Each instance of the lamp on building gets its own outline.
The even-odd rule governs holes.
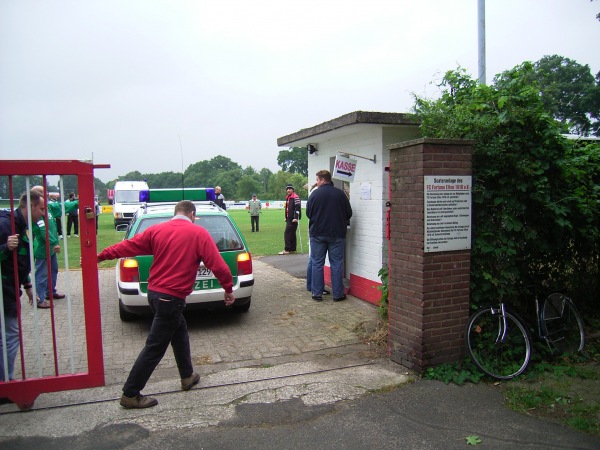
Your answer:
[[[317,145],[312,144],[308,144],[307,147],[309,154],[313,154],[317,152],[318,150],[316,146]]]

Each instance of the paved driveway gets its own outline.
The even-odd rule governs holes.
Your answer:
[[[374,306],[352,297],[346,301],[334,303],[329,296],[321,303],[314,302],[305,288],[305,280],[300,278],[306,255],[265,259],[280,265],[289,271],[281,270],[260,260],[254,260],[255,286],[250,312],[244,313],[225,311],[190,312],[187,316],[193,360],[197,370],[204,374],[229,368],[270,364],[270,358],[284,357],[289,361],[321,350],[333,354],[348,346],[361,343],[359,330],[362,324],[376,322],[378,313]],[[152,319],[148,317],[131,322],[122,322],[119,318],[113,268],[99,271],[104,359],[106,384],[121,384],[125,379],[137,355],[143,347]],[[80,272],[72,271],[69,275],[71,298],[70,308],[65,299],[56,301],[55,312],[60,373],[87,371],[81,302],[81,285]],[[41,340],[36,339],[34,315],[30,306],[23,302],[23,322],[26,336],[28,376],[37,376],[39,368],[36,347],[41,346],[42,375],[53,375],[52,341],[48,310],[38,310],[38,329]],[[152,379],[172,378],[177,376],[173,354],[168,351]],[[67,277],[62,271],[59,276],[59,289],[64,290]],[[69,308],[74,318],[73,325],[69,326],[67,312]],[[68,344],[73,335],[73,360]]]

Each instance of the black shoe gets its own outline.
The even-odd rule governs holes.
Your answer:
[[[318,302],[321,302],[323,300],[322,297],[323,296],[314,296],[313,294],[312,299]]]
[[[11,404],[14,402],[8,398],[4,397],[2,398],[0,398],[0,405],[7,404]]]
[[[342,295],[344,296],[337,298],[333,298],[333,301],[336,302],[345,300],[347,298],[346,295]]]
[[[330,295],[331,293],[331,292],[325,289],[324,289],[322,294],[325,295]]]

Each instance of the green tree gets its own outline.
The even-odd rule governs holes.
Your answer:
[[[267,193],[269,190],[269,181],[271,177],[274,174],[269,169],[265,168],[264,168],[260,170],[259,175],[259,179],[262,186],[262,190],[259,192]]]
[[[268,193],[270,199],[276,200],[278,199],[283,200],[286,196],[286,185],[290,184],[294,186],[295,191],[301,199],[307,199],[308,193],[304,187],[307,183],[307,178],[299,174],[291,173],[280,171],[274,174],[273,174],[269,183],[270,189]]]
[[[598,122],[600,118],[600,83],[596,82],[588,65],[582,65],[570,59],[557,55],[545,56],[535,63],[532,71],[525,76],[527,80],[533,80],[537,82],[545,110],[561,123],[563,132],[577,134],[585,136],[592,134],[600,135],[600,128]]]
[[[221,172],[216,176],[215,181],[215,186],[218,185],[222,187],[222,193],[225,197],[226,201],[234,200],[238,200],[239,198],[237,191],[237,186],[238,180],[240,180],[242,176],[242,169],[238,167],[233,169]]]
[[[228,198],[226,192],[235,191],[235,183],[230,186],[224,186],[218,181],[218,177],[225,172],[233,170],[243,170],[239,164],[224,156],[218,155],[210,160],[200,161],[188,166],[184,173],[186,187],[213,187],[220,184],[224,191],[224,195]]]
[[[106,184],[96,177],[94,177],[94,187],[95,195],[97,195],[100,201],[106,203],[107,199],[106,190],[107,189]]]
[[[70,193],[74,193],[77,194],[78,192],[78,177],[75,175],[66,175],[62,177],[63,183],[64,194],[66,198]]]
[[[473,303],[477,304],[502,298],[521,298],[525,301],[523,285],[547,281],[555,288],[569,287],[570,292],[586,289],[596,292],[590,298],[597,298],[600,275],[598,264],[600,236],[600,191],[597,186],[600,173],[600,157],[597,144],[583,146],[562,137],[560,124],[552,118],[539,94],[540,89],[534,78],[536,68],[530,63],[525,63],[495,77],[492,86],[480,85],[462,70],[447,72],[441,84],[442,92],[440,99],[430,100],[416,96],[414,110],[420,121],[423,135],[428,137],[476,139],[473,150],[472,235],[472,259],[471,290]]]
[[[137,171],[132,171],[123,176],[119,176],[117,181],[144,181],[145,177],[141,172]]]
[[[18,200],[22,194],[26,191],[26,177],[22,176],[12,176],[12,198]],[[5,199],[10,199],[10,186],[9,177],[5,176],[0,177],[0,198]],[[29,186],[31,187],[42,184],[42,176],[30,176],[29,179]]]
[[[256,193],[260,197],[262,197],[262,187],[260,182],[254,177],[247,175],[243,175],[240,179],[237,184],[237,195],[239,200],[250,199],[253,193]]]
[[[277,162],[283,171],[293,173],[297,173],[306,176],[308,175],[308,152],[306,147],[293,147],[288,150],[281,150],[278,155]]]
[[[173,172],[165,172],[154,174],[146,174],[145,177],[150,188],[181,188],[183,184],[184,180],[182,173],[178,172]]]

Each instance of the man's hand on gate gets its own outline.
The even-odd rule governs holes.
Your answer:
[[[9,251],[11,251],[18,247],[18,234],[13,235],[7,237],[7,246]]]

